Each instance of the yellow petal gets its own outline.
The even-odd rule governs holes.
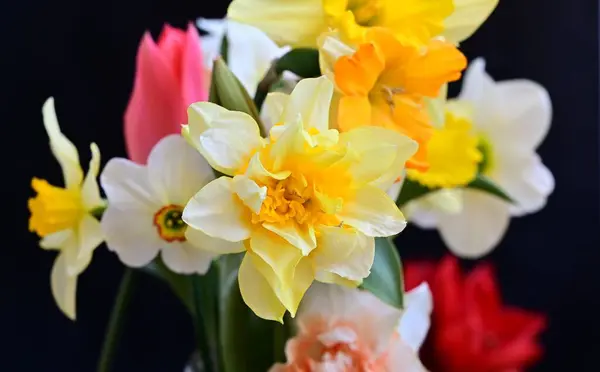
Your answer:
[[[367,96],[344,96],[340,98],[337,112],[336,125],[343,132],[348,131],[363,126],[370,125],[372,124],[371,117],[371,105]]]
[[[467,39],[473,34],[490,15],[498,4],[498,0],[454,0],[455,11],[443,22],[445,28],[442,34],[447,40],[454,43],[458,43]]]
[[[329,129],[329,110],[334,86],[326,77],[322,76],[318,78],[311,78],[303,79],[298,83],[289,97],[284,110],[283,121],[287,123],[295,121],[300,114],[304,129],[308,131],[313,128],[320,132],[323,132]]]
[[[266,132],[270,132],[270,129],[275,125],[279,123],[283,120],[283,112],[287,104],[289,99],[289,95],[279,92],[270,92],[267,96],[263,104],[261,112],[261,118],[264,124],[266,124],[265,127]]]
[[[354,229],[328,226],[321,226],[319,232],[318,247],[311,256],[313,260],[317,272],[321,271],[333,274],[345,279],[356,282],[360,282],[369,275],[374,258],[374,238],[366,236],[360,232]]]
[[[340,139],[340,143],[349,144],[356,153],[360,161],[353,164],[349,169],[357,182],[369,183],[386,191],[401,175],[406,161],[411,158],[416,151],[418,147],[417,143],[408,137],[395,131],[383,128],[371,126],[373,127],[361,127],[341,134]]]
[[[60,254],[55,261],[51,273],[51,291],[56,303],[59,308],[69,319],[74,320],[76,319],[76,299],[77,275],[68,275],[65,257],[64,254]]]
[[[294,47],[314,47],[319,34],[326,29],[325,17],[323,12],[321,0],[234,0],[229,6],[227,15],[230,19],[255,26],[263,31],[273,40],[280,45],[290,45]]]
[[[335,284],[346,287],[351,288],[357,288],[363,281],[353,281],[342,277],[336,274],[330,272],[324,271],[317,271],[315,275],[315,280],[316,280],[322,283]]]
[[[101,206],[104,204],[100,194],[97,178],[100,166],[100,152],[98,146],[94,143],[90,145],[92,156],[89,165],[88,171],[83,182],[81,192],[84,205],[88,211],[96,207]]]
[[[264,228],[276,234],[284,239],[295,247],[301,250],[302,254],[306,256],[317,246],[314,228],[309,225],[300,225],[294,221],[290,221],[284,224],[263,224]]]
[[[209,102],[199,102],[191,105],[188,110],[188,126],[184,129],[183,133],[206,159],[212,167],[225,174],[232,175],[246,166],[252,153],[262,146],[262,141],[257,123],[248,114],[229,110]]]
[[[252,261],[256,268],[264,277],[274,291],[277,297],[290,313],[293,318],[295,316],[298,306],[304,295],[314,280],[315,274],[309,259],[305,257],[299,261],[295,269],[293,282],[287,287],[279,280],[270,266],[256,254],[251,254]]]
[[[278,137],[275,143],[271,147],[269,154],[269,158],[273,163],[269,165],[272,172],[279,173],[283,164],[288,157],[302,152],[307,139],[308,133],[303,130],[302,123],[299,116],[297,120],[287,123],[282,127],[283,131]]]
[[[290,170],[273,173],[266,169],[262,163],[260,159],[260,154],[256,153],[251,159],[247,170],[245,174],[249,178],[263,182],[267,182],[268,179],[282,180],[287,178],[291,174]]]
[[[249,239],[251,230],[250,221],[250,211],[241,203],[233,192],[231,184],[233,179],[226,177],[221,177],[205,185],[197,194],[192,197],[184,209],[182,218],[190,227],[200,230],[211,237],[218,238],[233,242]]]
[[[65,184],[67,188],[79,187],[83,177],[83,173],[79,161],[77,149],[74,145],[60,130],[54,107],[54,99],[51,97],[45,101],[42,110],[45,129],[49,138],[52,152],[59,163],[62,170]]]
[[[277,321],[283,323],[283,316],[286,309],[276,296],[274,291],[265,278],[257,269],[253,262],[252,258],[250,257],[251,253],[247,253],[244,257],[239,269],[238,278],[240,290],[243,300],[256,315],[264,319]]]
[[[255,213],[259,214],[263,202],[267,194],[267,186],[260,187],[252,180],[244,176],[235,176],[232,181],[231,184],[232,191],[241,199],[243,203]]]
[[[77,235],[78,239],[77,252],[77,261],[73,271],[78,274],[84,271],[90,262],[94,251],[104,240],[104,235],[100,221],[90,215],[85,215],[81,220],[78,227]],[[68,263],[70,269],[73,265],[69,262]]]
[[[291,288],[295,270],[298,263],[303,256],[301,250],[292,245],[287,241],[278,235],[266,229],[258,228],[254,230],[250,239],[250,248],[254,254],[258,256],[271,268],[278,280],[284,288]]]
[[[343,209],[337,216],[344,224],[354,227],[366,235],[372,237],[384,237],[394,235],[400,233],[406,225],[406,220],[396,205],[383,190],[375,187],[366,185],[358,189],[353,200],[346,200]]]
[[[206,251],[220,255],[225,254],[245,252],[245,247],[243,242],[231,242],[221,239],[211,237],[198,230],[188,227],[185,232],[186,240],[193,246]]]

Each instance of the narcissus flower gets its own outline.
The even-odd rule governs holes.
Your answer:
[[[259,83],[265,76],[275,59],[279,58],[290,50],[289,46],[280,47],[258,28],[226,19],[205,19],[201,18],[197,22],[198,27],[207,31],[208,35],[202,36],[204,63],[206,69],[211,70],[215,59],[221,54],[223,38],[227,35],[227,56],[225,56],[229,69],[234,73],[252,98],[255,94]],[[288,72],[283,72],[289,77]]]
[[[234,0],[229,6],[228,17],[238,22],[250,24],[261,29],[281,45],[315,47],[317,35],[330,29],[339,29],[347,41],[358,41],[370,27],[381,27],[389,29],[395,36],[404,42],[415,45],[427,43],[434,37],[443,36],[452,42],[457,43],[471,36],[487,18],[497,5],[498,0],[443,0],[435,1],[412,0]]]
[[[419,48],[405,45],[398,41],[390,31],[382,28],[370,28],[365,36],[366,42],[353,47],[342,43],[335,32],[323,35],[319,41],[321,65],[322,72],[336,83],[336,108],[334,114],[338,128],[343,131],[366,125],[374,125],[396,130],[416,140],[419,144],[419,150],[407,166],[424,170],[427,166],[427,143],[431,137],[433,129],[424,98],[436,98],[444,84],[459,79],[467,63],[466,58],[454,45],[440,40],[433,40],[424,47]]]
[[[213,171],[201,155],[179,135],[171,135],[164,138],[154,147],[149,155],[146,166],[142,166],[126,159],[116,158],[109,160],[101,176],[101,184],[108,198],[109,204],[102,218],[102,227],[105,233],[107,247],[116,253],[125,265],[133,267],[141,267],[150,263],[160,251],[163,262],[173,271],[179,273],[195,273],[204,274],[208,269],[215,255],[195,247],[186,240],[187,225],[182,221],[183,208],[196,191],[214,179]],[[202,237],[214,247],[218,245],[234,245],[222,240]]]
[[[405,226],[404,217],[385,191],[402,172],[403,164],[416,151],[417,143],[399,133],[376,127],[365,127],[340,134],[328,125],[329,109],[333,88],[332,82],[323,77],[302,80],[290,96],[281,93],[270,95],[265,102],[265,110],[277,124],[271,129],[269,139],[261,138],[256,123],[248,114],[230,111],[210,103],[196,103],[189,108],[189,123],[182,132],[215,169],[226,175],[209,183],[192,198],[184,209],[183,219],[192,229],[188,229],[188,239],[198,239],[198,246],[208,248],[209,244],[190,233],[194,228],[214,238],[243,243],[238,249],[222,250],[218,253],[247,252],[239,270],[240,291],[245,301],[256,314],[266,319],[281,320],[286,309],[294,316],[302,296],[314,280],[355,285],[369,274],[374,255],[374,237],[398,234]]]
[[[472,62],[466,75],[462,91],[458,99],[449,101],[447,109],[472,123],[472,132],[478,139],[478,148],[482,156],[478,166],[478,171],[492,180],[515,201],[511,204],[497,197],[479,190],[458,188],[443,191],[459,201],[459,207],[452,212],[436,208],[437,203],[427,203],[433,198],[438,198],[440,192],[435,192],[406,206],[411,221],[425,228],[437,227],[446,245],[457,255],[467,257],[478,257],[489,253],[500,241],[508,226],[511,216],[519,216],[538,211],[544,207],[547,198],[554,188],[554,178],[535,151],[545,136],[551,124],[551,102],[547,91],[539,84],[526,80],[513,80],[495,83],[485,71],[485,62],[479,59]]]
[[[334,371],[338,372],[365,371],[377,372],[426,371],[419,360],[418,351],[428,332],[432,307],[432,299],[427,283],[406,294],[406,309],[402,311],[387,305],[369,292],[327,284],[315,284],[308,292],[300,307],[297,319],[298,334],[286,342],[286,351],[287,364],[275,364],[269,372],[302,372]]]
[[[78,275],[86,269],[92,258],[95,248],[103,242],[103,235],[99,222],[92,213],[103,208],[105,204],[100,195],[96,179],[100,164],[100,152],[95,143],[91,144],[91,159],[85,179],[79,161],[78,151],[71,141],[60,130],[54,108],[54,101],[51,96],[44,104],[42,109],[45,129],[49,137],[51,150],[62,169],[65,187],[58,187],[36,177],[32,181],[32,187],[38,194],[27,202],[31,215],[29,221],[29,230],[41,236],[40,247],[49,250],[57,250],[59,254],[54,264],[51,275],[51,288],[53,296],[60,310],[73,321],[76,317],[76,288]]]

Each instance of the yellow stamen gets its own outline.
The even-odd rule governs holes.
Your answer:
[[[37,193],[36,197],[28,199],[28,205],[31,215],[29,221],[29,231],[37,233],[41,238],[55,232],[75,227],[86,212],[82,201],[81,192],[77,189],[67,189],[51,185],[45,180],[33,178],[31,183],[32,187]]]
[[[483,158],[482,154],[478,148],[478,138],[471,133],[472,124],[468,119],[456,116],[446,111],[446,122],[443,128],[434,130],[434,133],[428,144],[427,159],[430,166],[428,170],[424,172],[411,169],[407,171],[408,178],[429,187],[439,187],[448,188],[462,186],[473,180],[477,173],[479,164]]]
[[[171,204],[163,207],[156,212],[154,216],[153,223],[157,230],[159,235],[164,241],[171,242],[177,241],[182,242],[186,241],[185,234],[187,226],[182,220],[183,206]]]

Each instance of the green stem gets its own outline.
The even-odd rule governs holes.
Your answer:
[[[113,307],[106,332],[101,354],[98,365],[97,372],[109,372],[111,368],[116,352],[128,307],[131,299],[131,294],[135,285],[137,274],[133,269],[127,268],[124,272]]]

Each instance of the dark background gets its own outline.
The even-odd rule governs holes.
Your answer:
[[[103,162],[114,156],[123,156],[122,117],[132,87],[136,48],[143,31],[149,28],[156,36],[164,21],[180,27],[199,16],[219,17],[225,14],[226,2],[208,4],[204,1],[146,0],[88,2],[60,0],[3,1],[0,5],[0,27],[2,40],[0,92],[1,147],[2,223],[0,240],[0,363],[2,371],[94,371],[109,311],[123,268],[114,255],[100,247],[87,271],[79,278],[77,323],[72,323],[57,310],[50,293],[49,276],[55,254],[38,249],[36,236],[28,233],[26,199],[32,195],[28,184],[34,175],[60,183],[60,170],[50,152],[41,119],[41,105],[48,96],[55,96],[58,117],[64,132],[79,146],[83,164],[88,162],[87,144],[95,140],[102,150]],[[600,271],[598,119],[598,2],[593,0],[500,0],[499,7],[476,35],[462,45],[469,59],[485,56],[488,70],[496,79],[527,78],[540,82],[549,90],[554,106],[554,125],[539,152],[555,176],[557,187],[542,213],[514,220],[501,246],[488,259],[496,263],[504,297],[510,303],[549,314],[551,326],[542,338],[548,351],[535,371],[596,371],[600,345]],[[143,279],[133,301],[132,310],[117,359],[116,371],[180,371],[192,349],[192,327],[186,312],[163,284],[149,277]],[[445,251],[437,235],[408,228],[398,243],[406,257],[438,257]]]

